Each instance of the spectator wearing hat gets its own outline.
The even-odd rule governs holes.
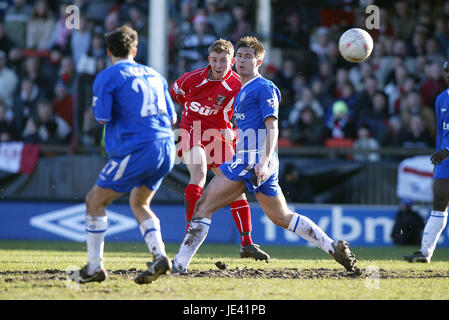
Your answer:
[[[334,102],[327,117],[324,136],[326,138],[334,138],[338,139],[343,138],[354,139],[355,135],[355,125],[352,116],[353,112],[344,101],[338,100]]]

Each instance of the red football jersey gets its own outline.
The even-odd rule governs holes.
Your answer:
[[[220,129],[232,128],[231,120],[233,113],[233,106],[235,98],[240,90],[241,86],[240,78],[238,74],[231,69],[222,80],[212,80],[208,79],[208,72],[211,68],[210,65],[205,68],[195,70],[184,74],[174,82],[170,89],[170,93],[173,99],[183,107],[182,116],[180,126],[186,128],[190,127],[194,121],[201,121],[201,130],[211,128]]]

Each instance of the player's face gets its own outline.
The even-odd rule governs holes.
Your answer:
[[[223,78],[228,72],[232,66],[235,60],[233,57],[224,52],[219,53],[215,52],[211,52],[208,57],[209,63],[211,67],[211,78],[215,80],[219,80]]]
[[[449,61],[446,61],[443,66],[443,77],[447,86],[449,87]]]
[[[237,73],[242,76],[252,75],[256,73],[258,68],[262,62],[262,60],[258,60],[255,55],[255,50],[251,48],[247,47],[242,47],[237,50],[235,62],[236,68]]]

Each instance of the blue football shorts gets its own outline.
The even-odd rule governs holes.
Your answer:
[[[150,142],[144,147],[124,157],[116,157],[110,158],[108,162],[101,172],[96,183],[100,188],[111,189],[119,193],[123,193],[130,192],[134,187],[138,187],[145,185],[149,190],[157,191],[166,175],[172,170],[175,160],[175,146],[172,138],[167,138],[163,139],[158,139]]]
[[[434,179],[438,178],[449,179],[449,166],[439,164],[435,166],[434,175]]]
[[[243,181],[249,191],[255,194],[259,192],[268,196],[276,196],[282,193],[278,182],[279,162],[277,156],[270,158],[269,167],[270,174],[268,178],[260,183],[260,185],[257,184],[257,177],[255,173],[254,166],[256,164],[250,164],[246,161],[242,160],[242,157],[238,157],[238,155],[234,155],[232,162],[224,162],[220,167],[221,170],[228,179],[235,181]]]

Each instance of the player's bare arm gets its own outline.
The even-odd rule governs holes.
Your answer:
[[[269,175],[268,164],[271,156],[276,146],[278,137],[278,121],[276,117],[270,116],[265,119],[265,125],[267,129],[267,134],[263,151],[258,163],[256,165],[254,169],[257,176],[257,183],[259,184],[266,179]]]
[[[430,160],[433,165],[437,165],[438,164],[449,157],[449,150],[447,149],[442,149],[432,154]]]

